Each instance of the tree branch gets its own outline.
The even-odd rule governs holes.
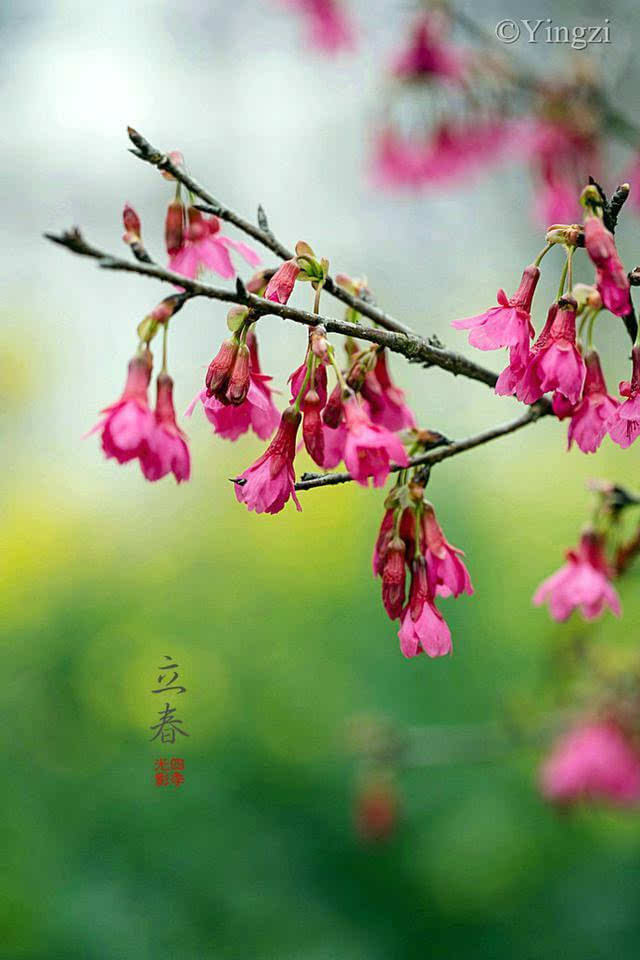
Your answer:
[[[103,269],[135,273],[162,281],[184,289],[188,299],[198,296],[251,307],[258,316],[273,315],[308,326],[324,325],[327,331],[375,343],[416,363],[439,367],[451,373],[484,383],[491,387],[495,386],[497,375],[492,371],[477,364],[460,354],[435,345],[429,340],[414,334],[405,334],[318,315],[286,305],[269,301],[248,292],[240,279],[237,283],[235,291],[212,286],[186,277],[155,264],[127,260],[110,255],[89,244],[78,229],[75,228],[60,235],[46,233],[45,237],[79,255],[94,258]]]
[[[204,202],[196,207],[202,211],[213,214],[223,220],[232,224],[270,250],[283,260],[289,260],[295,258],[295,253],[280,243],[268,227],[264,211],[260,206],[258,215],[262,226],[251,223],[213,197],[201,184],[173,162],[169,157],[152,145],[135,129],[128,127],[128,134],[135,147],[131,152],[137,157],[170,174]],[[385,329],[399,333],[413,334],[412,330],[398,320],[368,301],[357,297],[342,288],[329,276],[324,285],[325,291]]]
[[[421,466],[432,466],[444,460],[517,431],[543,417],[552,413],[551,405],[547,399],[542,399],[530,407],[525,414],[509,422],[494,427],[460,441],[455,441],[410,459],[409,463],[410,467]],[[299,491],[320,487],[342,484],[354,480],[349,472],[320,474],[305,473],[294,487]],[[392,464],[391,471],[397,472],[407,468]]]

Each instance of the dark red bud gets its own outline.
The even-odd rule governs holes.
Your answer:
[[[123,239],[128,243],[132,243],[140,240],[141,232],[141,223],[139,217],[133,207],[126,203],[123,212],[123,223],[125,231],[125,235]]]
[[[337,384],[331,394],[324,409],[322,417],[325,425],[331,429],[335,429],[339,426],[342,419],[343,408],[342,391],[340,384]]]
[[[389,544],[385,559],[382,578],[382,596],[383,604],[388,615],[393,620],[398,619],[401,615],[404,604],[405,596],[405,544],[399,537],[395,537]]]
[[[312,389],[306,393],[304,405],[303,430],[303,439],[307,450],[314,462],[321,466],[324,462],[324,438],[321,415],[321,401],[317,391]]]
[[[250,381],[250,352],[247,344],[242,344],[238,349],[234,365],[231,374],[226,392],[226,398],[228,402],[234,405],[239,405],[243,403],[246,398],[249,389]]]
[[[205,380],[207,391],[210,396],[215,394],[221,400],[220,394],[224,395],[230,377],[234,366],[239,347],[238,340],[234,339],[224,341],[218,353],[210,363]]]
[[[423,557],[419,556],[414,559],[412,566],[412,574],[410,590],[410,612],[413,622],[417,621],[425,604],[431,595],[427,566]]]
[[[184,239],[184,207],[181,201],[175,200],[168,206],[165,223],[165,239],[167,251],[171,255],[176,253],[182,246]]]

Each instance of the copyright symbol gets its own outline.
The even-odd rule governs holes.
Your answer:
[[[504,43],[511,44],[517,41],[520,35],[520,27],[513,19],[504,19],[496,24],[495,33],[498,39]]]

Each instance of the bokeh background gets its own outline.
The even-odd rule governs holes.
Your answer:
[[[383,67],[412,13],[410,5],[389,0],[353,0],[362,40],[356,53],[330,62],[304,48],[297,19],[270,0],[164,2],[8,1],[0,10],[3,154],[2,388],[2,612],[3,876],[1,957],[10,958],[272,958],[282,960],[439,957],[636,957],[640,930],[640,827],[636,816],[581,811],[563,817],[544,805],[534,787],[539,753],[531,747],[490,763],[431,766],[401,775],[402,817],[387,843],[364,844],[353,827],[356,773],[347,734],[354,717],[372,714],[402,726],[502,723],[506,714],[535,717],[564,699],[568,642],[582,627],[557,628],[529,600],[538,581],[556,567],[590,509],[585,483],[592,475],[637,485],[637,454],[605,445],[595,457],[564,453],[565,427],[546,422],[436,468],[429,491],[450,540],[466,549],[477,595],[444,605],[455,638],[452,658],[405,662],[370,573],[370,552],[382,511],[382,492],[348,488],[304,493],[303,512],[257,518],[236,504],[229,483],[262,449],[253,439],[230,444],[215,439],[200,414],[188,424],[193,460],[192,482],[145,484],[138,471],[103,461],[96,438],[82,439],[102,408],[120,393],[137,323],[165,292],[151,280],[102,272],[41,240],[41,232],[81,224],[90,241],[119,253],[123,201],[137,206],[150,252],[159,256],[169,184],[126,152],[128,122],[164,149],[180,148],[193,172],[216,194],[250,217],[262,202],[276,231],[289,245],[303,237],[339,271],[366,275],[379,300],[417,329],[468,350],[448,321],[489,305],[499,285],[511,290],[543,242],[529,214],[532,192],[522,166],[508,165],[444,193],[385,195],[372,186],[367,159]],[[393,366],[422,422],[456,438],[515,414],[515,405],[478,385],[397,362]],[[225,330],[225,306],[195,301],[176,318],[169,348],[179,410],[187,407]],[[148,741],[158,707],[151,691],[163,655],[176,656],[187,692],[176,699],[190,739],[164,751]],[[621,80],[617,97],[631,116],[637,108],[637,73],[630,53],[640,25],[637,9],[618,0],[609,10],[613,44],[600,66]],[[613,658],[633,652],[640,612],[636,573],[623,584],[624,621],[606,617],[588,629],[594,648]],[[306,333],[270,317],[260,325],[262,363],[282,387],[302,358]],[[624,333],[612,320],[599,337],[611,383],[626,374]],[[180,789],[153,786],[153,761],[170,755],[184,756],[186,782]],[[638,261],[638,221],[627,214],[619,227],[619,247],[629,267]],[[489,30],[500,17],[534,15],[514,0],[473,11]],[[579,20],[574,5],[544,1],[534,14],[571,25]],[[554,67],[557,49],[518,49],[541,69]],[[557,264],[550,263],[540,301],[556,287]],[[602,15],[597,4],[582,5],[585,19]],[[617,166],[629,156],[614,146]]]

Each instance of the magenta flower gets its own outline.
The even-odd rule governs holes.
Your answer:
[[[623,448],[628,448],[636,439],[640,433],[640,347],[634,346],[632,350],[632,378],[630,382],[626,381],[621,382],[619,387],[621,395],[628,398],[614,410],[608,424],[609,434],[613,440]]]
[[[388,126],[380,131],[376,139],[373,161],[373,176],[375,181],[379,186],[387,188],[418,187],[423,181],[424,153],[422,144],[414,141],[398,133]]]
[[[366,375],[362,390],[363,396],[369,403],[371,421],[392,431],[415,428],[416,422],[413,413],[406,404],[404,391],[395,385],[391,379],[387,365],[386,350],[381,350],[377,355],[375,370]],[[375,390],[369,391],[367,387],[375,383]]]
[[[520,125],[520,134],[517,143],[521,150],[532,159],[537,181],[535,198],[537,216],[543,226],[558,223],[571,223],[576,221],[580,215],[579,193],[590,172],[596,170],[599,165],[593,137],[570,128],[567,124],[539,119]]]
[[[276,271],[268,282],[264,294],[264,298],[273,302],[282,304],[286,304],[292,293],[297,277],[300,272],[300,268],[295,259],[284,262]]]
[[[448,543],[436,518],[433,508],[429,504],[422,515],[422,526],[424,550],[430,582],[436,596],[456,597],[463,593],[471,596],[474,592],[468,571],[461,557],[465,555],[462,550]]]
[[[540,785],[543,795],[554,803],[569,804],[579,801],[602,800],[621,807],[636,806],[640,801],[640,757],[629,739],[617,724],[609,720],[601,720],[583,724],[559,739],[553,746],[551,753],[542,766],[540,776]]]
[[[235,480],[235,491],[238,501],[245,503],[250,511],[274,514],[282,510],[291,496],[297,508],[301,510],[295,491],[295,474],[293,464],[296,451],[296,438],[301,416],[291,405],[283,412],[279,428],[264,454]]]
[[[570,449],[574,440],[584,453],[595,453],[607,432],[609,423],[619,405],[615,399],[608,395],[606,385],[597,352],[592,350],[585,355],[586,375],[582,398],[572,411],[568,432],[568,449]],[[556,412],[556,403],[554,398],[554,412]]]
[[[592,531],[587,531],[582,535],[579,547],[574,551],[567,551],[567,563],[555,573],[541,583],[533,598],[533,603],[538,606],[548,601],[551,617],[560,623],[567,620],[573,611],[579,607],[584,620],[593,620],[600,616],[607,605],[617,617],[621,615],[620,600],[610,581],[610,570],[604,554],[602,537]]]
[[[355,480],[363,486],[367,486],[369,477],[373,477],[373,485],[378,487],[383,485],[389,473],[391,461],[403,467],[408,465],[408,459],[405,449],[398,437],[385,428],[372,423],[362,405],[355,399],[351,399],[344,403],[344,409],[347,431],[344,455],[345,464]]]
[[[394,516],[394,509],[386,509],[379,530],[374,547],[372,562],[373,572],[374,576],[379,576],[382,572],[387,549],[392,535]]]
[[[628,278],[618,255],[613,236],[598,216],[587,216],[584,225],[584,233],[585,247],[596,269],[596,285],[601,296],[604,307],[617,316],[625,317],[631,310]]]
[[[408,81],[434,77],[459,83],[464,79],[464,65],[462,56],[452,47],[446,43],[444,36],[448,23],[447,19],[434,10],[419,15],[414,22],[409,41],[406,47],[398,53],[392,66],[392,72],[399,79]]]
[[[452,647],[450,630],[436,606],[433,597],[431,579],[424,557],[416,557],[413,562],[409,602],[402,613],[401,626],[398,634],[403,655],[408,658],[418,655],[422,650],[430,657],[442,656],[451,652]]]
[[[426,600],[417,619],[413,619],[410,608],[406,608],[402,616],[400,629],[398,634],[403,655],[408,658],[412,657],[423,651],[430,657],[437,657],[449,654],[452,650],[452,643],[450,630],[446,622],[432,600]]]
[[[535,342],[526,355],[518,348],[511,348],[509,354],[510,358],[508,366],[503,370],[498,378],[495,388],[496,395],[516,395],[520,400],[522,389],[530,389],[534,386],[539,390],[539,382],[537,376],[532,385],[523,383],[526,374],[534,358],[548,343],[557,312],[557,303],[554,303],[549,309],[544,326]]]
[[[514,296],[509,299],[503,290],[499,290],[497,296],[499,306],[491,308],[479,315],[466,319],[453,321],[451,325],[457,329],[470,329],[469,343],[481,350],[491,350],[507,347],[511,348],[521,360],[526,360],[529,349],[529,342],[534,334],[530,315],[533,296],[540,276],[540,269],[533,264],[524,269],[520,284]]]
[[[102,411],[104,417],[89,433],[100,431],[102,447],[107,458],[114,458],[121,464],[146,455],[148,451],[149,439],[154,429],[154,418],[148,404],[147,391],[152,369],[151,355],[148,351],[143,355],[134,357],[129,364],[126,384],[122,395],[118,401]]]
[[[140,243],[141,237],[141,224],[139,216],[133,207],[129,204],[125,203],[122,216],[125,232],[123,236],[123,241],[130,245],[134,243]]]
[[[580,399],[586,375],[585,364],[576,345],[576,302],[568,299],[559,302],[559,307],[548,334],[544,330],[532,352],[516,391],[518,398],[523,402],[529,404],[536,402],[547,391],[557,391],[565,396],[570,403],[576,404]],[[540,343],[544,334],[545,339]]]
[[[322,466],[326,469],[331,469],[338,465],[344,458],[346,442],[348,434],[347,427],[342,421],[336,428],[332,428],[323,423],[324,449],[324,453]]]
[[[172,471],[178,483],[188,480],[190,476],[190,457],[185,435],[177,425],[173,401],[173,380],[164,372],[157,377],[157,398],[155,412],[155,425],[149,437],[148,448],[140,457],[141,470],[148,481],[157,481]]]
[[[325,53],[333,53],[353,48],[355,41],[354,30],[345,13],[340,0],[284,0],[288,5],[297,10],[306,17],[308,29],[307,41],[310,46]]]
[[[167,240],[167,248],[170,255],[168,268],[194,280],[202,269],[208,269],[224,278],[232,278],[237,274],[228,251],[235,250],[252,266],[257,266],[260,262],[259,256],[247,245],[220,234],[220,220],[216,217],[207,217],[193,207],[188,207],[188,226],[180,242],[176,247],[176,239]]]

